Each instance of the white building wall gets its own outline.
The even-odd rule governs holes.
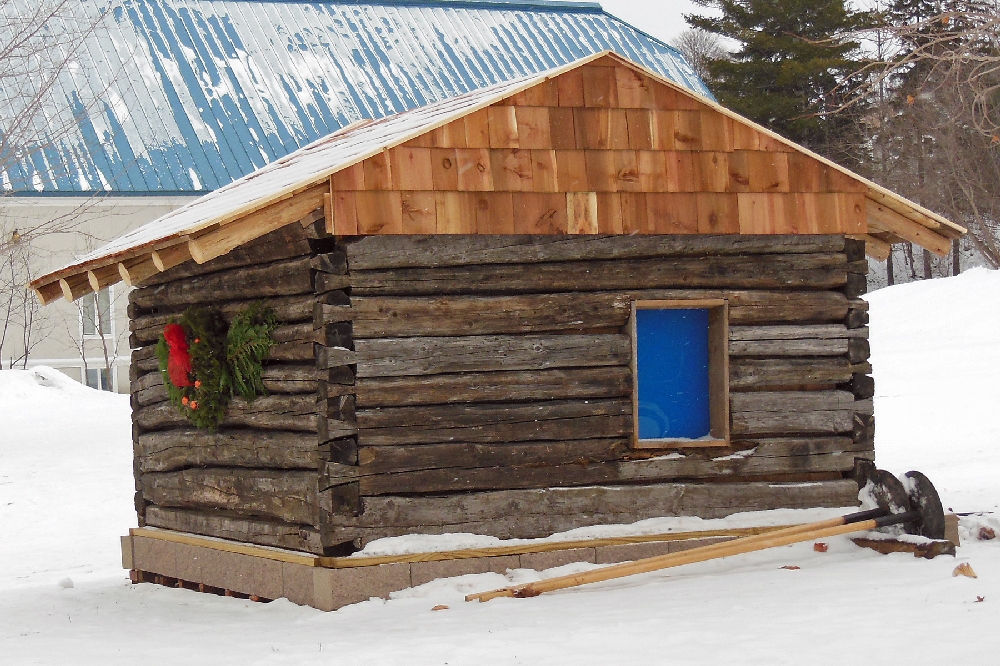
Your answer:
[[[100,199],[75,197],[18,197],[0,198],[0,237],[7,239],[19,236],[30,240],[24,241],[32,277],[46,273],[68,263],[77,255],[96,248],[128,231],[153,220],[193,200],[198,197],[119,196]],[[11,321],[0,354],[0,368],[9,369],[13,360],[15,368],[47,365],[60,370],[77,381],[84,381],[85,368],[95,370],[106,368],[105,353],[112,368],[111,388],[120,392],[128,392],[128,370],[130,359],[128,318],[126,312],[129,290],[122,282],[111,287],[111,329],[102,336],[84,336],[79,302],[71,303],[62,300],[37,308],[28,338],[28,352],[25,360],[25,328],[20,321]],[[0,329],[6,318],[5,303],[0,305]],[[51,230],[34,237],[32,231],[41,227]]]

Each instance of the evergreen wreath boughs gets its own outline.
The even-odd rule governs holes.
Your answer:
[[[260,303],[254,303],[238,313],[228,326],[219,311],[200,308],[189,308],[179,320],[166,325],[157,346],[159,366],[171,401],[189,421],[200,428],[215,429],[225,416],[231,398],[238,395],[250,402],[266,392],[262,381],[263,362],[273,344],[271,335],[277,323],[274,311]]]

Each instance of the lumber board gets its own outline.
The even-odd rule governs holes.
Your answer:
[[[244,301],[272,297],[300,295],[313,292],[313,282],[309,256],[265,264],[243,267],[197,276],[149,287],[138,291],[130,301],[140,308],[183,306],[224,301]]]
[[[301,395],[271,395],[259,397],[253,403],[248,403],[242,398],[234,398],[230,403],[227,414],[221,425],[225,427],[246,427],[270,430],[285,430],[299,432],[317,432],[316,413],[316,396],[311,394]],[[143,407],[133,412],[133,422],[145,430],[159,430],[176,427],[185,427],[190,424],[175,406],[165,402]]]
[[[389,269],[352,272],[353,294],[360,296],[467,294],[486,293],[544,293],[579,290],[582,284],[598,291],[665,288],[822,289],[842,289],[847,282],[846,257],[842,254],[825,253],[794,255],[759,255],[743,257],[683,258],[546,263],[515,265],[483,265],[412,269]]]
[[[295,524],[318,525],[318,505],[317,496],[318,472],[228,468],[192,468],[179,471],[143,474],[137,479],[144,498],[154,505],[195,509],[220,509]]]
[[[140,473],[176,471],[188,467],[231,467],[316,470],[320,461],[316,436],[311,433],[276,432],[250,429],[227,429],[215,432],[190,428],[187,429],[151,432],[140,435],[134,444],[135,470]]]
[[[359,446],[377,446],[462,441],[474,443],[558,440],[627,437],[632,427],[632,406],[629,400],[597,399],[584,401],[548,401],[533,403],[454,405],[439,405],[358,410],[357,415]]]
[[[388,338],[373,340],[356,340],[357,377],[379,377],[449,373],[524,370],[543,370],[553,368],[619,366],[628,365],[631,355],[631,345],[628,336],[611,334],[585,335],[561,335],[483,336],[404,338]]]
[[[150,539],[244,555],[305,566],[318,566],[319,558],[307,554],[290,552],[273,548],[263,548],[253,545],[215,538],[208,538],[204,536],[147,527],[130,528],[129,535],[134,538]]]
[[[628,299],[618,294],[567,293],[493,297],[471,296],[453,296],[413,298],[386,297],[374,298],[352,297],[351,309],[355,338],[474,335],[580,330],[608,327],[621,327],[627,323],[631,307]]]
[[[319,554],[324,552],[319,530],[311,525],[287,523],[223,511],[203,511],[165,507],[153,505],[146,510],[146,524],[154,527],[268,546]]]
[[[324,520],[332,527],[365,528],[364,540],[410,532],[417,527],[423,533],[470,532],[506,538],[536,538],[587,525],[614,524],[664,516],[696,516],[704,518],[720,518],[732,514],[736,506],[741,512],[782,508],[857,506],[857,484],[851,480],[807,483],[663,483],[629,486],[601,486],[578,488],[495,491],[457,494],[448,496],[403,497],[387,496],[362,498],[363,513],[357,517],[325,516]]]
[[[575,368],[532,371],[468,372],[452,374],[391,377],[363,377],[356,380],[358,407],[399,406],[438,404],[582,398],[599,398],[625,396],[631,394],[631,374],[628,367],[602,367],[598,368]]]

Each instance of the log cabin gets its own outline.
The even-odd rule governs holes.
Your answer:
[[[587,525],[630,522],[661,516],[722,517],[739,511],[856,505],[858,469],[874,459],[873,383],[867,338],[866,255],[884,258],[891,244],[907,240],[942,255],[965,229],[612,52],[603,52],[567,65],[340,130],[113,242],[32,283],[42,301],[71,300],[124,279],[130,287],[135,502],[140,526],[328,556],[349,553],[382,536],[460,532],[529,539]],[[236,397],[217,431],[196,430],[170,403],[153,350],[165,324],[192,305],[217,307],[225,317],[258,299],[271,307],[280,321],[263,375],[268,394],[249,403]]]

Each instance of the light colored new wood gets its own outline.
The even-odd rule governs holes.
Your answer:
[[[108,286],[116,283],[120,281],[120,275],[115,264],[109,266],[101,267],[87,272],[88,281],[93,291],[97,292]]]
[[[317,566],[317,557],[278,549],[240,543],[211,537],[199,536],[158,529],[144,528],[132,528],[128,531],[132,537],[147,538],[235,553],[272,560],[308,566]]]
[[[46,305],[64,297],[60,282],[57,280],[35,288],[35,291],[42,305]]]
[[[946,256],[951,249],[951,243],[949,239],[932,231],[884,205],[869,199],[867,203],[867,213],[870,225],[873,231],[887,231],[930,250],[940,256]]]
[[[180,243],[168,247],[153,251],[151,254],[151,259],[158,270],[162,272],[179,265],[184,262],[192,258],[189,247],[187,243]]]
[[[873,529],[877,525],[875,520],[844,524],[842,518],[777,531],[767,534],[749,537],[680,552],[611,566],[585,572],[552,578],[532,583],[466,596],[466,601],[487,601],[500,597],[531,597],[547,592],[644,573],[699,562],[822,538],[826,538],[848,533]]]
[[[87,294],[94,292],[87,273],[83,273],[58,280],[64,298],[68,301],[72,302]]]
[[[865,243],[866,254],[871,257],[879,261],[885,261],[891,253],[891,244],[887,242],[869,234],[864,234],[860,235],[851,235],[848,237],[858,240],[863,240]]]
[[[149,255],[134,260],[119,262],[118,269],[123,281],[130,287],[138,286],[144,280],[160,272],[159,271]]]

